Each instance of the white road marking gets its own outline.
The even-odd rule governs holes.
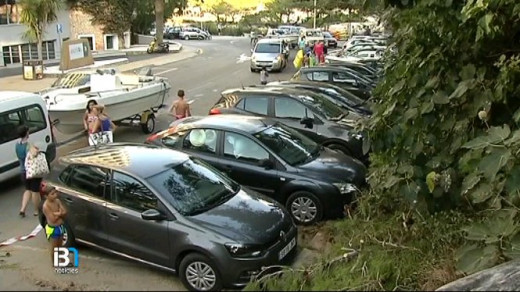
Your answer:
[[[204,95],[202,94],[198,94],[194,95],[194,97],[200,97]]]
[[[213,89],[213,92],[218,92],[218,89]]]
[[[178,70],[178,68],[173,68],[166,70],[156,73],[156,75],[160,75],[165,73]]]
[[[243,53],[244,54],[242,54],[237,58],[237,62],[236,62],[237,64],[247,62],[245,61],[251,60],[251,56],[247,56],[247,55]]]

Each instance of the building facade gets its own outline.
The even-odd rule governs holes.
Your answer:
[[[70,11],[70,21],[71,39],[86,39],[88,40],[91,51],[114,50],[121,48],[126,48],[130,47],[130,32],[124,33],[124,39],[120,41],[120,37],[116,34],[110,33],[104,33],[102,25],[92,24],[92,18],[89,14],[79,10],[74,9]]]
[[[34,60],[38,58],[36,42],[35,44],[23,36],[27,29],[25,25],[20,23],[20,14],[22,9],[17,0],[0,0],[0,54],[3,58],[0,58],[0,66],[8,66],[14,64],[18,64],[28,60]],[[60,58],[60,50],[61,42],[70,38],[70,19],[68,10],[62,10],[57,13],[57,21],[48,24],[43,37],[43,60],[50,60]]]

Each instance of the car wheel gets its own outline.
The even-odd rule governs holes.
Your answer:
[[[200,40],[204,40],[205,38],[202,36],[198,36],[199,41]]]
[[[256,72],[256,70],[252,68],[250,68],[251,73],[252,72]]]
[[[307,191],[298,191],[292,194],[291,194],[287,201],[286,207],[289,211],[294,220],[296,224],[303,225],[310,225],[315,223],[321,220],[323,215],[323,208],[321,203],[319,199],[313,194]]]
[[[185,40],[189,40],[189,36],[185,36],[184,38]]]
[[[348,156],[352,157],[352,154],[350,150],[346,147],[342,145],[336,144],[330,144],[325,146],[329,148],[329,149],[336,150],[337,150],[343,153]]]
[[[220,291],[222,287],[222,280],[220,274],[215,267],[215,266],[206,256],[195,253],[187,255],[182,261],[180,265],[179,272],[181,280],[187,289],[191,291]]]

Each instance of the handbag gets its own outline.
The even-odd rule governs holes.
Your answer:
[[[26,176],[27,179],[37,178],[41,178],[49,173],[49,169],[47,161],[44,152],[39,151],[34,157],[31,153],[27,154],[25,162]]]

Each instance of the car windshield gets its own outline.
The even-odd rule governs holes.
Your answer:
[[[302,102],[310,106],[314,109],[318,111],[320,114],[328,119],[336,119],[347,113],[343,109],[332,102],[325,96],[323,94],[314,92],[306,92],[298,95],[297,96]]]
[[[191,216],[199,214],[211,209],[225,202],[236,194],[240,190],[240,186],[236,183],[211,166],[197,159],[188,160],[183,163],[172,167],[147,179],[149,183],[157,189],[172,205],[178,212],[185,216]]]
[[[274,43],[261,43],[257,45],[255,52],[258,53],[280,53],[280,44]]]
[[[293,166],[307,162],[313,159],[320,152],[320,146],[309,138],[297,131],[289,127],[282,124],[276,124],[253,135],[272,151],[280,156],[284,161]]]
[[[343,101],[348,104],[348,105],[353,106],[359,105],[364,103],[364,100],[345,90],[341,88],[323,88],[324,91],[331,96],[333,96]]]

